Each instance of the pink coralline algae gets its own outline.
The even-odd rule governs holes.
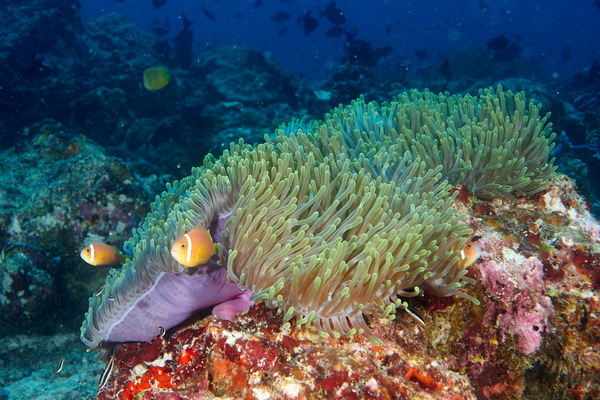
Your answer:
[[[512,334],[517,338],[517,346],[524,354],[528,355],[538,349],[542,341],[542,335],[548,331],[548,317],[554,315],[554,310],[550,298],[544,295],[543,266],[539,259],[531,257],[519,264],[503,262],[499,265],[494,261],[487,261],[480,264],[480,268],[483,279],[483,285],[489,297],[485,299],[490,305],[485,317],[486,322],[493,323],[495,314],[499,314],[496,319],[496,327],[501,329],[505,335]]]

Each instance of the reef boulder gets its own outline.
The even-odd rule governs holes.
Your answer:
[[[550,394],[569,399],[594,398],[600,393],[597,377],[600,370],[600,262],[600,225],[591,216],[585,201],[568,178],[561,176],[545,190],[530,198],[483,200],[475,199],[465,187],[457,186],[456,207],[468,214],[467,221],[474,230],[483,255],[469,270],[476,283],[464,288],[482,302],[480,306],[456,296],[440,298],[427,291],[410,300],[411,310],[425,322],[425,327],[407,313],[399,312],[395,320],[375,320],[372,331],[383,343],[378,346],[361,336],[337,339],[319,337],[315,329],[285,328],[282,315],[260,303],[229,321],[203,315],[167,332],[150,343],[129,343],[117,345],[113,358],[114,367],[106,385],[99,391],[98,399],[167,398],[171,399],[220,398],[308,399],[318,398],[455,399],[549,398]]]
[[[22,329],[32,333],[49,333],[70,325],[77,314],[76,307],[84,306],[89,295],[95,291],[108,272],[107,268],[93,267],[84,263],[78,256],[79,251],[91,241],[105,241],[120,246],[133,227],[139,225],[139,215],[146,214],[151,195],[159,189],[158,177],[137,178],[127,164],[118,159],[106,156],[103,149],[84,136],[51,119],[25,129],[27,139],[0,156],[0,292],[0,333],[15,333]],[[65,304],[72,310],[73,314],[64,312]]]

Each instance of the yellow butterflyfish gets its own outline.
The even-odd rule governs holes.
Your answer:
[[[165,87],[169,82],[171,78],[171,74],[166,67],[158,66],[146,69],[143,74],[143,83],[145,88],[149,91],[156,91],[161,89]]]
[[[97,242],[89,245],[82,250],[80,254],[81,258],[87,263],[94,266],[107,266],[125,263],[125,257],[114,247],[101,242]]]
[[[214,244],[209,231],[201,227],[196,227],[175,242],[171,249],[171,256],[180,264],[189,267],[195,267],[206,263],[214,253]]]

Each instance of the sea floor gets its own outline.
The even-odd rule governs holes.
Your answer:
[[[95,353],[88,353],[75,333],[50,336],[35,336],[21,335],[4,337],[0,339],[0,400],[6,400],[37,399],[41,400],[86,399],[95,399],[98,381],[104,366],[102,362],[94,360]],[[65,360],[60,372],[55,372],[61,358]]]

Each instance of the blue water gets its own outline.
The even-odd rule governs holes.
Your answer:
[[[565,0],[529,1],[516,0],[494,1],[490,0],[444,1],[429,0],[413,1],[373,0],[364,1],[338,0],[335,5],[347,16],[346,27],[358,33],[356,38],[370,41],[374,47],[393,46],[393,52],[387,56],[391,63],[400,58],[410,60],[412,70],[433,60],[439,55],[444,56],[464,46],[486,46],[488,40],[503,34],[512,42],[522,48],[521,58],[531,60],[549,76],[559,79],[568,79],[581,68],[588,67],[599,58],[600,12],[592,0],[569,1]],[[168,0],[165,6],[155,10],[150,0],[128,0],[123,3],[111,0],[83,2],[81,11],[84,20],[113,12],[121,13],[142,30],[151,31],[152,19],[168,17],[171,30],[168,36],[172,39],[182,28],[181,13],[184,9],[187,18],[194,20],[194,51],[196,56],[215,46],[244,45],[271,56],[285,68],[310,80],[325,79],[333,74],[343,55],[344,38],[326,37],[325,32],[334,25],[324,17],[320,19],[318,28],[307,37],[297,22],[298,17],[313,9],[311,15],[320,16],[317,8],[324,9],[330,1],[306,0],[276,1],[265,0],[263,5],[255,8],[253,0],[208,0],[200,1]],[[287,27],[287,35],[279,36],[280,27],[270,19],[278,10],[291,13],[291,18],[282,24]],[[421,61],[414,52],[427,47],[430,58]],[[209,20],[202,12],[203,7],[215,15],[216,21]],[[565,45],[569,47],[571,56],[564,60]],[[388,36],[386,32],[387,25],[396,21],[401,23],[392,25]]]

